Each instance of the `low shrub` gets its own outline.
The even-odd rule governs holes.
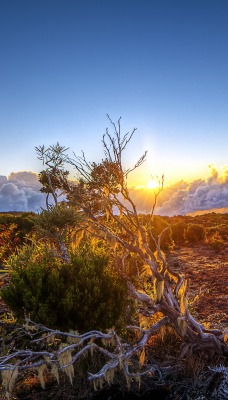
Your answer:
[[[24,316],[24,310],[29,313],[32,320],[54,328],[67,329],[76,329],[83,331],[94,329],[104,329],[109,328],[120,321],[127,301],[127,292],[124,281],[113,274],[109,268],[109,261],[103,250],[99,249],[95,252],[90,250],[87,246],[76,251],[72,256],[70,264],[63,264],[53,253],[50,247],[41,244],[33,246],[26,245],[15,255],[9,259],[9,265],[12,269],[11,281],[8,286],[1,290],[1,295],[3,299],[19,317]]]
[[[204,242],[205,238],[205,229],[203,225],[199,224],[188,223],[186,227],[184,232],[184,236],[186,240],[190,243],[200,243]]]
[[[151,224],[151,229],[153,236],[156,240],[163,230],[169,227],[169,225],[167,221],[161,217],[159,216],[154,216],[153,220]],[[162,250],[167,250],[172,249],[173,245],[173,242],[172,233],[171,229],[168,229],[163,233],[160,244]],[[150,243],[150,247],[153,252],[156,251],[156,246],[153,240],[151,238]]]
[[[21,243],[17,230],[17,228],[18,228],[16,224],[10,223],[12,224],[6,225],[0,224],[0,265],[4,264],[8,257],[15,252],[17,248]]]
[[[185,238],[184,233],[186,225],[186,223],[181,221],[178,222],[171,226],[172,236],[173,239],[175,244],[184,244],[185,242]]]
[[[224,249],[225,245],[225,243],[222,237],[216,232],[213,236],[210,236],[207,240],[207,244],[216,251],[219,252]]]

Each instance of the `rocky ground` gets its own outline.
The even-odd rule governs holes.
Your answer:
[[[169,257],[172,264],[175,269],[182,272],[189,280],[189,300],[191,309],[197,320],[201,321],[203,323],[207,323],[209,327],[214,328],[223,329],[228,326],[228,247],[218,253],[208,247],[209,246],[202,245],[201,246],[189,247],[181,247],[170,253]]]

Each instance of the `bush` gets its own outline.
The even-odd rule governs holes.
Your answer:
[[[0,224],[0,267],[5,262],[8,257],[16,251],[17,246],[21,245],[20,244],[20,239],[17,232],[17,225],[12,223],[8,225],[6,225]]]
[[[18,317],[22,317],[25,310],[35,322],[41,323],[53,328],[68,329],[72,328],[81,331],[110,328],[117,323],[124,311],[127,299],[127,292],[123,280],[112,274],[108,267],[108,258],[101,249],[93,253],[87,246],[76,252],[72,257],[70,264],[63,264],[55,256],[50,248],[42,244],[34,246],[25,245],[16,256],[12,256],[9,261],[12,269],[11,283],[1,291],[2,298],[12,309]]]
[[[5,213],[0,213],[0,225],[10,226],[12,224],[16,224],[17,226],[17,234],[21,241],[22,243],[25,237],[25,236],[31,233],[34,226],[34,223],[33,218],[35,214],[30,212],[26,213],[20,213],[12,214],[8,213],[4,214]]]
[[[26,235],[28,235],[32,230],[34,224],[31,219],[31,213],[25,213],[21,215],[1,214],[0,212],[0,267],[2,267],[9,256],[11,256],[16,250],[16,249],[24,243],[26,239]]]
[[[225,245],[223,238],[217,233],[213,234],[215,235],[209,237],[207,240],[207,244],[216,251],[219,252],[224,249]]]
[[[190,243],[200,243],[204,241],[205,237],[205,229],[203,225],[190,223],[189,224],[188,223],[184,232],[184,236],[186,240]]]
[[[227,233],[227,224],[221,224],[219,225],[213,226],[206,228],[206,233],[207,239],[208,239],[214,236],[214,235],[218,235],[219,237],[225,241],[226,241],[228,236]]]
[[[184,222],[180,221],[171,226],[172,233],[172,237],[176,245],[177,244],[184,244],[185,240],[184,232],[185,230],[186,224]]]
[[[154,216],[153,220],[151,224],[151,229],[153,236],[157,241],[158,237],[164,229],[169,227],[169,224],[162,218],[158,216]],[[172,248],[173,246],[173,242],[172,233],[171,229],[167,229],[163,235],[162,234],[161,245],[161,249],[164,250],[168,250]],[[150,246],[153,252],[156,251],[156,246],[153,240],[150,241]]]

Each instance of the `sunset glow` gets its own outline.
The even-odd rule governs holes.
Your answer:
[[[154,179],[150,179],[147,184],[147,186],[146,184],[147,189],[154,189],[158,187],[159,187],[159,183],[158,181]]]

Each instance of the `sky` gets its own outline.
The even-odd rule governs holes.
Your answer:
[[[146,185],[151,176],[156,177],[164,174],[167,187],[183,181],[190,183],[196,181],[206,185],[211,179],[213,168],[217,171],[217,178],[227,191],[228,107],[228,0],[32,0],[0,0],[0,205],[6,208],[7,188],[22,190],[21,184],[15,186],[15,180],[23,175],[16,175],[26,170],[37,173],[43,168],[36,157],[35,146],[59,143],[68,147],[78,155],[83,150],[90,161],[99,161],[102,157],[102,137],[107,127],[112,131],[107,116],[107,112],[115,123],[120,116],[123,133],[138,128],[125,155],[126,168],[132,165],[148,149],[147,160],[139,171],[132,176],[130,185]],[[26,188],[31,176],[24,174]],[[222,207],[228,206],[228,197],[226,193],[226,200]]]

